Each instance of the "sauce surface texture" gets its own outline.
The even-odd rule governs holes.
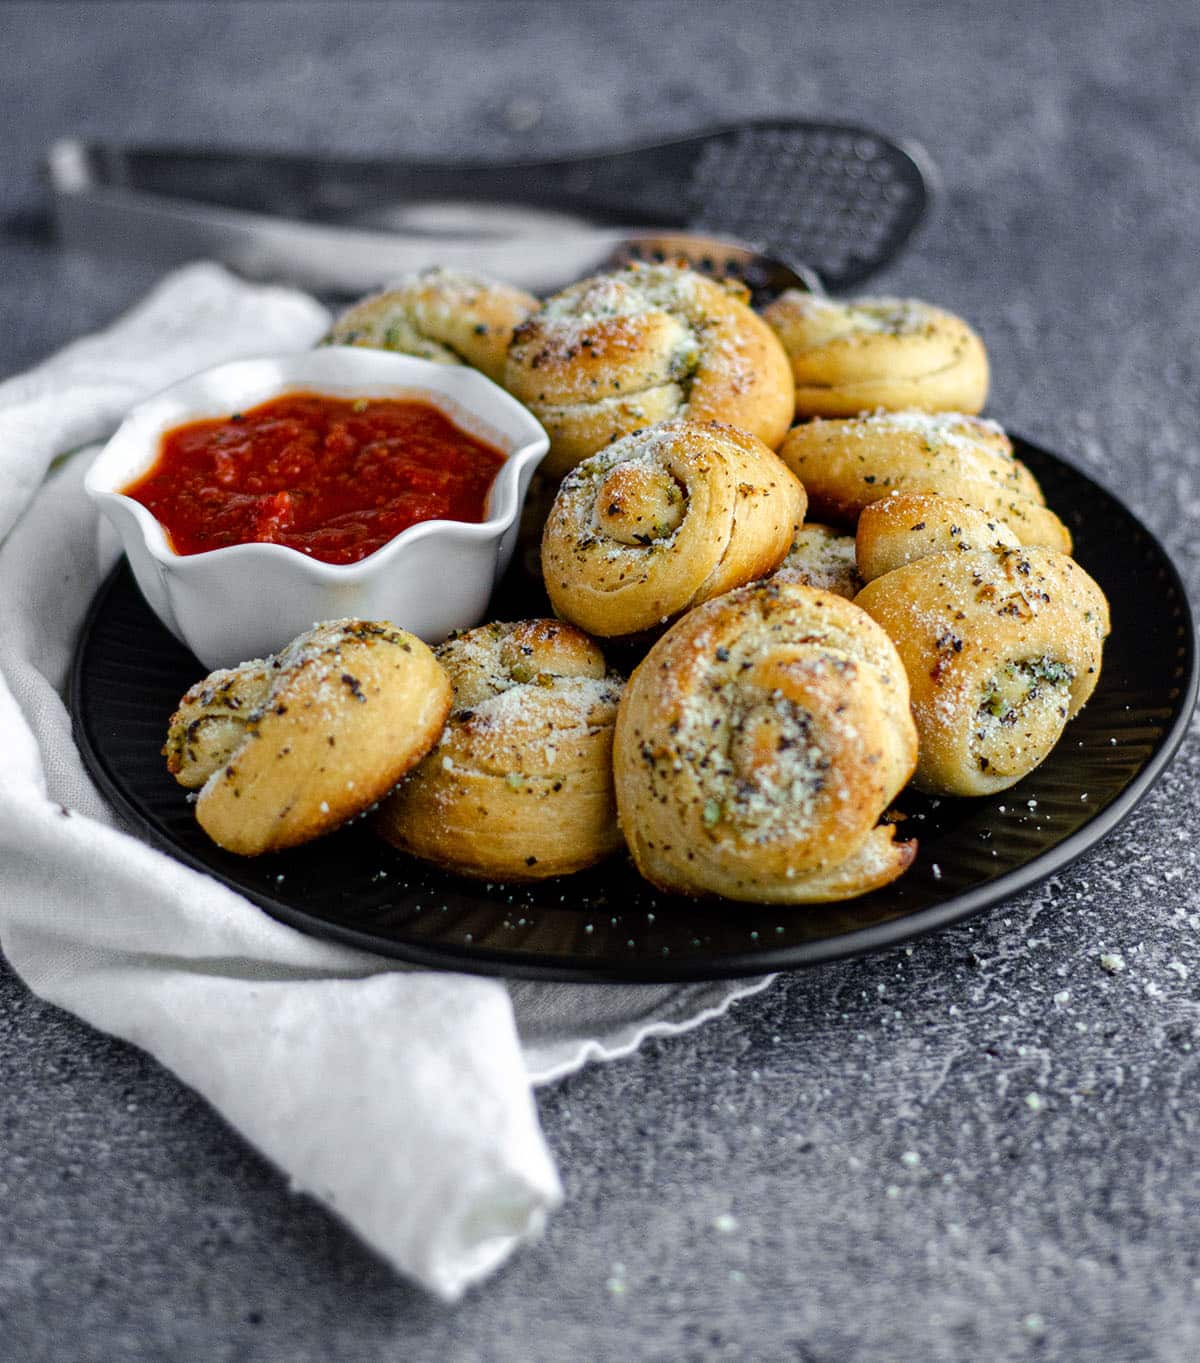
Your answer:
[[[225,418],[197,420],[165,432],[152,469],[121,491],[146,506],[163,526],[173,550],[183,556],[246,542],[278,543],[333,565],[358,562],[410,526],[432,518],[476,522],[484,519],[486,494],[505,457],[501,451],[464,432],[433,405],[415,400],[334,398],[312,393],[290,394]]]

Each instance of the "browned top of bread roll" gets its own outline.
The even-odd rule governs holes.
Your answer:
[[[608,670],[594,641],[566,622],[537,619],[481,626],[438,647],[438,656],[454,683],[454,705],[438,745],[381,807],[374,824],[381,835],[405,850],[458,873],[494,880],[529,880],[577,871],[613,851],[620,844],[612,785],[611,741],[622,679]]]
[[[799,416],[852,416],[872,409],[980,412],[986,399],[989,377],[987,357],[981,339],[960,317],[919,300],[881,297],[836,300],[791,289],[766,308],[763,315],[780,338],[792,364],[796,387],[796,408]]]
[[[400,280],[382,292],[363,299],[337,318],[324,344],[380,348],[448,364],[468,364],[498,382],[503,374],[505,355],[514,330],[539,304],[534,296],[512,286],[455,270],[432,268]]]
[[[450,706],[451,682],[427,646],[414,636],[387,623],[345,619],[313,627],[275,656],[216,673],[189,690],[171,721],[165,751],[170,769],[184,785],[201,788],[195,811],[202,827],[221,847],[247,856],[290,847],[335,828],[377,802],[434,744]]]
[[[959,554],[990,547],[1016,547],[1020,541],[1004,522],[957,497],[923,493],[895,493],[863,508],[856,531],[856,560],[864,583],[929,554],[951,551]]]
[[[674,421],[627,436],[585,460],[565,478],[548,516],[541,557],[547,590],[557,614],[602,637],[634,634],[655,627],[695,604],[768,573],[781,559],[805,510],[804,490],[788,469],[759,439],[719,423]]]
[[[913,560],[874,579],[855,601],[881,624],[896,645],[910,681],[913,712],[921,736],[916,784],[937,794],[980,795],[1008,787],[1043,760],[1060,737],[1064,725],[1090,697],[1100,674],[1103,642],[1110,629],[1109,607],[1101,589],[1085,570],[1069,557],[1045,546],[996,546],[963,551],[947,550]]]
[[[1040,543],[1069,553],[1072,537],[1058,516],[1045,505],[1045,498],[1032,472],[1014,455],[1011,442],[999,424],[959,413],[883,412],[852,419],[816,419],[793,428],[778,453],[805,485],[814,515],[853,526],[864,507],[897,492],[926,492],[959,497],[1007,525],[1022,543]]]
[[[745,293],[684,268],[645,265],[589,278],[552,297],[515,332],[505,368],[504,385],[540,419],[552,438],[545,470],[560,474],[614,439],[671,417],[719,421],[744,429],[774,448],[784,436],[793,411],[792,382],[786,356],[771,329],[747,305]]]
[[[635,670],[622,699],[613,750],[621,825],[641,873],[661,888],[764,902],[797,903],[849,897],[891,880],[911,862],[912,850],[894,845],[892,827],[877,827],[877,819],[910,775],[917,755],[904,668],[885,632],[845,598],[792,583],[769,580],[716,597],[681,617]]]

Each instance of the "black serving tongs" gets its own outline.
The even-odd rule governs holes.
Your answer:
[[[629,256],[682,258],[715,274],[744,274],[761,295],[790,286],[843,288],[857,283],[895,256],[912,234],[928,205],[930,165],[922,150],[862,128],[805,121],[759,120],[665,143],[564,159],[497,163],[443,163],[166,148],[117,148],[71,140],[54,145],[47,162],[59,237],[71,249],[130,255],[164,264],[203,256],[216,257],[250,277],[284,279],[330,294],[360,294],[410,270],[433,264],[472,269],[545,293],[600,267]]]

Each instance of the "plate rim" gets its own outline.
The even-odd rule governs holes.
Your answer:
[[[1101,811],[1062,840],[1011,871],[940,902],[868,926],[783,947],[762,947],[721,955],[718,960],[653,958],[607,959],[565,954],[549,963],[539,953],[451,943],[397,942],[318,917],[229,878],[165,834],[122,788],[93,739],[84,716],[84,663],[95,622],[120,579],[126,562],[120,558],[94,594],[76,635],[70,671],[68,698],[73,737],[91,777],[118,810],[156,848],[239,894],[274,919],[308,935],[418,966],[494,977],[580,983],[677,983],[748,977],[810,967],[888,949],[970,918],[1065,869],[1108,836],[1131,815],[1170,764],[1186,736],[1200,688],[1195,620],[1186,586],[1170,551],[1118,495],[1067,458],[1010,431],[1011,441],[1061,465],[1112,501],[1155,549],[1183,606],[1180,631],[1186,656],[1178,661],[1183,673],[1174,718],[1140,771]]]

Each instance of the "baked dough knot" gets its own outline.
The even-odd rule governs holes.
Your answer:
[[[254,855],[297,845],[334,829],[377,803],[435,742],[450,707],[451,683],[429,648],[416,637],[385,622],[343,620],[323,623],[299,636],[276,655],[215,672],[186,692],[170,722],[164,753],[169,770],[183,786],[200,791],[195,809],[199,823],[218,845],[239,854]]]
[[[818,522],[806,522],[797,529],[787,554],[772,575],[772,580],[793,582],[828,591],[852,600],[865,583],[858,571],[855,537]]]
[[[751,433],[773,449],[783,439],[793,414],[792,378],[786,355],[770,327],[749,308],[745,289],[672,265],[633,265],[622,271],[590,277],[555,295],[515,331],[505,367],[504,386],[536,415],[550,435],[551,447],[542,469],[560,475],[595,451],[634,430],[676,417],[720,421]]]
[[[634,634],[658,626],[700,602],[769,573],[782,559],[805,512],[804,488],[765,444],[747,433],[713,422],[672,421],[627,436],[583,461],[567,475],[557,494],[544,530],[541,560],[547,591],[556,613],[593,634],[608,637]]]
[[[763,316],[779,337],[789,357],[796,388],[797,416],[850,416],[877,408],[978,413],[986,403],[990,368],[981,338],[959,317],[919,300],[871,296],[841,301],[789,289],[764,309]]]
[[[896,645],[908,676],[921,747],[915,785],[935,794],[984,795],[1010,787],[1040,764],[1059,740],[1067,723],[1089,699],[1100,676],[1103,642],[1110,629],[1109,605],[1099,585],[1071,557],[1044,546],[1024,546],[993,539],[986,518],[972,528],[960,504],[936,511],[931,498],[891,499],[865,511],[859,537],[870,541],[870,556],[859,561],[866,575],[882,570],[855,599],[879,623]]]
[[[965,554],[981,548],[1017,548],[1021,542],[1005,522],[958,497],[928,493],[894,493],[865,507],[860,516],[852,543],[862,585],[897,568],[936,553]]]
[[[385,349],[440,363],[472,366],[497,383],[502,378],[506,354],[514,329],[539,306],[536,297],[520,289],[465,272],[436,267],[402,278],[384,291],[361,300],[337,318],[322,344]]]
[[[561,621],[546,619],[484,625],[446,642],[436,651],[454,686],[454,704],[438,745],[380,808],[374,824],[383,837],[405,851],[460,874],[498,881],[529,881],[581,870],[620,847],[611,770],[612,733],[623,680],[608,669],[600,649],[584,633]]]
[[[1044,494],[1030,469],[1014,455],[1012,443],[998,423],[958,412],[932,413],[906,411],[877,413],[852,419],[818,419],[795,426],[780,447],[779,454],[805,486],[814,515],[853,527],[863,508],[895,492],[928,492],[958,497],[1008,525],[1022,544],[1041,543],[1068,554],[1072,546],[1070,533],[1058,516],[1046,506]]]
[[[632,675],[621,703],[614,748],[619,815],[633,857],[643,875],[664,890],[756,902],[803,903],[851,898],[893,880],[912,862],[916,844],[895,842],[893,826],[877,822],[911,774],[917,756],[903,665],[886,634],[846,598],[793,583],[767,581],[717,597],[686,615],[663,636]]]

